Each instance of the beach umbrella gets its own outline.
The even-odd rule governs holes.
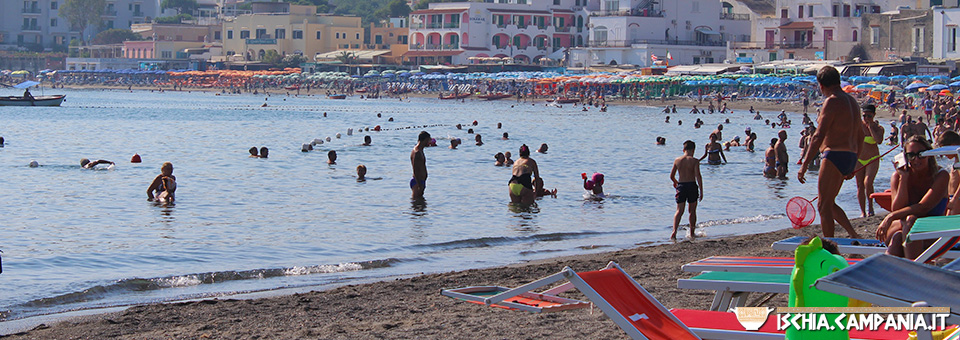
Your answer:
[[[848,85],[843,87],[843,91],[849,93],[859,91],[852,85]]]
[[[930,86],[921,82],[914,82],[905,87],[904,89],[910,91],[914,90],[918,90],[918,89],[927,87]]]
[[[938,91],[948,89],[948,87],[949,86],[937,84],[939,85],[933,85],[926,88],[925,91]]]
[[[943,96],[952,96],[952,93],[948,90],[941,90],[938,94],[938,95]]]
[[[960,87],[960,81],[956,81],[951,83],[948,85],[951,87]]]
[[[855,89],[860,90],[867,90],[873,88],[877,86],[873,84],[860,84],[856,86]]]
[[[19,89],[25,89],[34,86],[38,85],[41,83],[34,81],[25,81],[23,82],[18,84],[12,87]]]

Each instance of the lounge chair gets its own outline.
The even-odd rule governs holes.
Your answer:
[[[766,274],[791,274],[795,263],[795,259],[791,257],[749,257],[727,256],[713,256],[683,265],[682,270],[688,272],[704,272],[708,271],[729,272],[759,273]],[[861,260],[859,259],[847,259],[849,265],[851,265]]]
[[[934,216],[921,218],[917,219],[906,237],[906,242],[936,239],[937,241],[923,252],[915,261],[923,263],[941,256],[947,257],[947,255],[950,251],[960,240],[960,215],[952,216]],[[947,258],[958,258],[956,256]]]
[[[857,264],[840,270],[818,280],[815,285],[817,289],[845,296],[881,306],[890,307],[908,307],[922,300],[932,307],[951,307],[947,322],[954,324],[960,323],[960,272],[945,269],[884,254],[876,254]]]
[[[670,340],[696,339],[777,340],[784,339],[784,332],[775,330],[775,315],[770,315],[762,328],[758,331],[748,331],[738,322],[735,313],[678,309],[668,310],[615,263],[611,261],[603,270],[578,273],[567,267],[560,272],[513,289],[488,297],[461,295],[460,291],[472,287],[442,290],[442,295],[493,306],[520,294],[565,280],[569,282],[546,291],[555,294],[575,288],[581,292],[633,339]],[[851,332],[851,339],[906,339],[906,332],[886,332]],[[687,324],[697,325],[691,328]]]
[[[774,274],[731,272],[706,272],[688,279],[679,279],[677,284],[679,289],[690,289],[713,290],[715,294],[710,310],[715,311],[726,311],[732,306],[741,307],[745,305],[750,293],[789,293],[791,274]]]
[[[839,252],[843,254],[850,254],[871,255],[885,252],[887,248],[885,244],[879,241],[871,239],[831,238],[827,238],[837,243]],[[793,251],[801,242],[805,241],[808,237],[802,236],[795,236],[789,238],[774,242],[771,247],[776,250]],[[938,256],[951,259],[960,258],[960,248],[955,245],[950,247],[945,252],[942,248],[937,252],[942,254]],[[960,235],[960,220],[953,231],[949,231],[956,235]],[[934,217],[927,217],[916,220],[918,222]],[[929,234],[919,236],[922,237],[929,237]],[[911,234],[916,233],[911,230]],[[935,218],[941,218],[940,216]]]

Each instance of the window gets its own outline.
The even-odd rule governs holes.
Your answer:
[[[858,32],[857,30],[853,30],[852,35],[852,41],[854,42],[858,42]]]
[[[249,39],[250,37],[250,31],[248,30],[241,30],[240,33],[240,39]]]
[[[55,36],[54,38],[55,44],[60,45],[65,45],[67,44],[66,40],[64,36]]]
[[[554,0],[553,3],[555,5],[560,5],[561,3],[561,1],[559,0]]]
[[[356,35],[356,39],[359,40],[360,38],[360,33],[357,33]]]
[[[913,37],[913,52],[924,52],[924,27],[915,27]]]
[[[51,18],[50,21],[50,27],[56,27],[57,25],[57,18]]]
[[[113,29],[114,27],[114,21],[112,20],[106,22],[106,28],[109,29]]]
[[[214,40],[218,40],[218,41],[222,39],[222,35],[221,31],[215,31],[214,34]]]
[[[850,17],[851,15],[851,6],[847,4],[844,4],[843,7],[843,17]]]
[[[233,38],[233,30],[228,30],[227,33],[227,38],[228,40],[232,40]]]
[[[162,51],[161,54],[161,58],[164,59],[171,59],[172,57],[172,51]]]
[[[700,13],[699,2],[697,1],[693,1],[692,4],[692,8],[691,12],[694,13]]]
[[[782,9],[781,10],[781,15],[780,17],[785,19],[788,18],[789,18],[789,13],[788,9],[784,8]]]
[[[51,9],[53,10],[57,10],[58,8],[58,2],[56,1],[52,1],[51,4]],[[62,37],[61,38],[62,40]]]
[[[808,5],[807,8],[807,17],[812,17],[814,16],[813,11],[813,5]]]
[[[831,16],[834,17],[839,17],[840,11],[840,5],[835,4],[833,5],[832,6],[832,12]]]
[[[502,41],[501,36],[502,35],[494,35],[492,39],[492,41],[493,45],[497,47],[499,49],[506,47],[505,46]]]
[[[286,39],[286,30],[284,29],[275,29],[275,34],[274,38],[277,39]]]
[[[595,28],[594,33],[594,40],[598,47],[599,46],[605,46],[607,42],[608,32],[606,27],[604,26],[599,26]]]
[[[947,51],[952,52],[956,52],[957,31],[958,29],[955,25],[947,28]]]
[[[769,61],[776,61],[777,59],[777,52],[770,52],[769,55]]]
[[[604,10],[607,11],[618,11],[620,6],[619,5],[619,0],[608,0],[604,1]]]
[[[338,32],[336,33],[335,34],[336,39],[340,39],[340,33]]]
[[[301,30],[293,30],[292,33],[292,38],[295,39],[303,39],[303,31]]]
[[[376,35],[374,41],[375,41],[374,43],[378,45],[383,44],[383,39],[382,35]]]
[[[265,37],[266,35],[266,29],[257,28],[255,32],[255,38],[257,39],[261,39]]]
[[[803,5],[800,5],[798,8],[798,18],[803,18],[804,16],[804,10]]]
[[[870,27],[870,35],[871,33],[870,43],[873,45],[879,45],[880,41],[880,27],[878,26],[874,26]]]
[[[316,31],[316,40],[320,40],[322,36],[322,32],[320,31]]]

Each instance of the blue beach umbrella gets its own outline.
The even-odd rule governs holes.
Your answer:
[[[946,89],[948,89],[948,86],[939,84],[935,85],[934,85],[927,87],[925,91],[938,91]]]
[[[951,83],[948,85],[951,87],[960,87],[960,81],[956,81]]]
[[[915,90],[926,87],[929,87],[929,85],[922,83],[912,83],[907,86],[903,89],[910,91]]]

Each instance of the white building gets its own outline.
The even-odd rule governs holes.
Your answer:
[[[410,17],[409,50],[404,57],[418,64],[429,64],[442,63],[463,64],[480,62],[484,58],[507,58],[519,63],[535,63],[545,57],[561,59],[566,48],[584,44],[586,37],[586,13],[583,9],[586,5],[587,0],[538,0],[531,2],[524,0],[498,0],[499,2],[475,2],[431,3],[429,8],[412,12]]]
[[[777,0],[775,16],[762,18],[755,21],[752,41],[747,43],[732,43],[728,59],[751,63],[759,63],[784,59],[833,60],[845,58],[855,44],[862,42],[865,37],[860,16],[869,13],[880,13],[897,9],[902,6],[913,7],[917,5],[917,0],[856,0],[844,2],[821,0]]]
[[[938,8],[933,10],[933,49],[932,58],[947,59],[953,59],[960,58],[960,53],[957,49],[958,35],[958,25],[960,25],[960,8],[954,8],[946,9]]]
[[[749,41],[751,28],[750,15],[744,7],[715,0],[684,0],[666,1],[638,0],[590,0],[587,9],[590,14],[588,47],[571,49],[568,67],[584,67],[601,64],[632,64],[642,66],[652,65],[653,56],[664,59],[668,52],[673,59],[668,64],[693,64],[722,62],[726,57],[726,41]]]

